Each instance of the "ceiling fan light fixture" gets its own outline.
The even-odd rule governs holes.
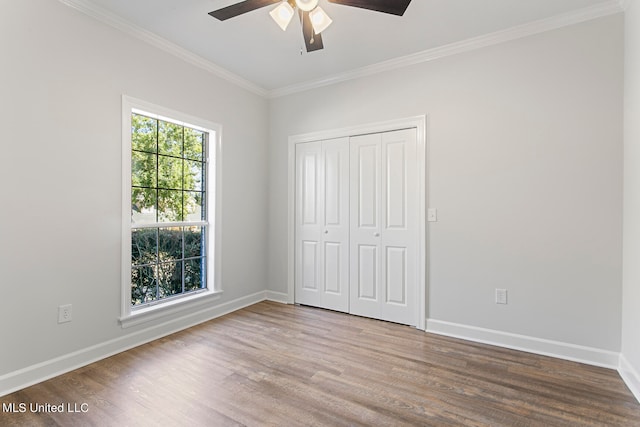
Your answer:
[[[294,14],[294,11],[290,4],[286,1],[284,1],[275,8],[270,12],[270,15],[276,23],[280,26],[284,32],[291,21]]]
[[[296,5],[299,9],[303,11],[308,12],[314,9],[318,4],[318,0],[295,0]]]
[[[321,7],[318,6],[308,14],[313,27],[315,34],[319,34],[323,31],[330,26],[333,21],[332,20]]]

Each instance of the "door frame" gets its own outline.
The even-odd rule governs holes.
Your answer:
[[[417,132],[418,176],[419,208],[419,215],[418,228],[419,232],[418,247],[418,287],[417,292],[418,300],[416,329],[426,330],[426,299],[428,286],[427,265],[427,236],[428,226],[426,214],[427,207],[427,146],[426,127],[427,119],[426,115],[410,117],[340,128],[289,136],[288,141],[288,163],[287,252],[287,303],[294,304],[295,280],[295,146],[297,144],[346,137],[412,128],[416,128]]]

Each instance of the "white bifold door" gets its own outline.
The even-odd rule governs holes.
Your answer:
[[[315,142],[296,144],[296,181],[295,302],[410,325],[417,325],[418,229],[419,211],[416,128]]]
[[[417,325],[417,269],[418,215],[416,129],[398,131],[352,137],[350,146],[350,313],[384,320],[413,325]]]
[[[345,312],[349,310],[349,138],[341,138],[332,140],[298,144],[296,148],[296,194],[295,213],[296,219],[295,260],[295,302]]]

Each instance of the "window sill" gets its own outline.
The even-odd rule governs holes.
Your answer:
[[[207,305],[207,304],[220,298],[222,294],[221,290],[216,291],[210,290],[205,291],[157,304],[133,310],[128,315],[122,316],[119,320],[122,328],[124,329],[148,322],[154,321],[178,314],[189,313],[193,313],[194,310]]]

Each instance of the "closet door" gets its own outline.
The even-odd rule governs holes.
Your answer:
[[[350,313],[359,315],[411,325],[417,325],[417,277],[418,201],[416,135],[415,128],[397,131],[351,137],[350,145]]]
[[[296,193],[295,302],[345,312],[349,311],[349,161],[349,142],[348,137],[326,141],[298,144],[296,148]]]

